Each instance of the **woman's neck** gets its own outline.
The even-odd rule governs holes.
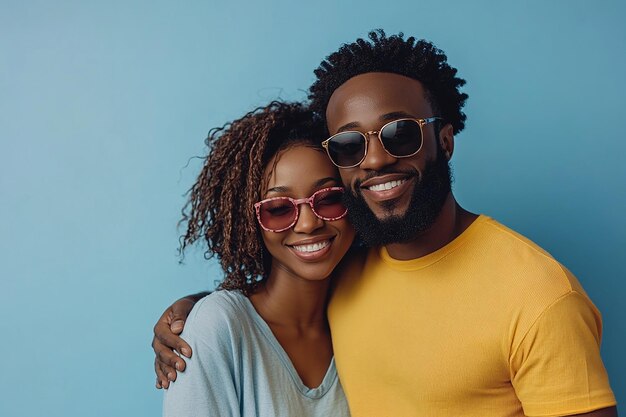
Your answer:
[[[318,280],[312,280],[294,276],[290,271],[280,267],[273,267],[268,278],[249,299],[260,316],[266,321],[277,340],[287,354],[303,383],[310,388],[318,387],[322,383],[332,359],[333,352],[329,326],[326,317],[326,305],[330,278]]]
[[[298,277],[279,266],[272,269],[267,280],[261,284],[255,293],[249,297],[257,311],[266,322],[271,325],[290,327],[303,330],[328,327],[326,316],[326,305],[330,278],[318,280],[309,280]]]

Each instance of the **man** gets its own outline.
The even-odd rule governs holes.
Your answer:
[[[328,310],[337,365],[353,416],[559,416],[564,415],[617,416],[614,398],[599,354],[601,316],[572,274],[535,244],[484,215],[478,216],[463,209],[451,194],[449,162],[454,152],[454,135],[463,129],[465,117],[461,110],[467,97],[458,90],[464,84],[443,53],[429,43],[400,35],[388,37],[380,31],[370,33],[370,42],[360,39],[330,55],[316,71],[317,80],[310,89],[311,107],[325,118],[331,137],[323,143],[333,163],[340,167],[351,219],[362,239],[372,248],[364,258],[349,264],[342,273]],[[163,386],[176,377],[173,366],[182,371],[185,363],[171,353],[167,345],[189,357],[189,347],[169,331],[170,327],[179,332],[193,299],[183,299],[166,311],[156,327],[157,375]]]

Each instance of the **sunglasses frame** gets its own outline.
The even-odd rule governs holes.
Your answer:
[[[423,127],[427,124],[443,119],[439,117],[430,117],[425,119],[413,118],[403,118],[394,120],[387,123],[378,130],[369,131],[364,133],[359,131],[353,130],[338,132],[322,142],[321,144],[326,151],[332,163],[336,166],[341,169],[353,168],[361,164],[365,159],[367,155],[369,146],[369,136],[376,134],[382,147],[386,153],[395,158],[404,158],[414,156],[422,149],[424,136]],[[410,120],[418,123],[422,140],[419,148],[414,152],[408,155],[395,155],[388,150],[386,148],[381,137],[381,133],[385,128],[393,123],[395,123],[406,120]],[[334,138],[345,133],[356,133],[365,138],[365,148],[364,155],[358,163],[352,165],[342,166],[336,163],[330,155],[329,142]]]
[[[307,203],[316,217],[324,221],[335,221],[347,216],[347,209],[346,207],[342,215],[335,217],[329,218],[321,216],[314,208],[314,200],[317,195],[324,192],[337,191],[345,192],[345,187],[328,187],[315,191],[310,197],[298,199],[291,198],[286,196],[274,197],[262,200],[254,204],[257,220],[261,228],[265,231],[279,233],[292,228],[297,222],[299,218],[299,205]],[[290,225],[284,228],[278,229],[271,229],[264,226],[261,220],[260,208],[263,204],[274,200],[288,200],[295,208],[295,214],[294,219]]]

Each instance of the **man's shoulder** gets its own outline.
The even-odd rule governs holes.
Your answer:
[[[526,236],[514,230],[492,218],[482,214],[476,221],[480,223],[481,232],[492,240],[496,240],[500,243],[506,243],[511,249],[527,250],[539,257],[549,260],[554,261],[554,258],[548,252]]]
[[[546,250],[524,235],[487,216],[481,216],[480,230],[473,242],[483,254],[483,259],[487,262],[498,264],[512,272],[508,276],[512,278],[523,275],[524,279],[521,283],[565,293],[571,291],[584,292],[575,276]]]

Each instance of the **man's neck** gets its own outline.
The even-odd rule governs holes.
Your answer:
[[[447,198],[440,212],[432,226],[427,230],[418,234],[415,238],[408,242],[388,244],[386,247],[388,254],[393,258],[399,260],[407,260],[416,259],[428,255],[445,246],[452,241],[468,228],[478,216],[463,209],[456,201],[451,192]]]

